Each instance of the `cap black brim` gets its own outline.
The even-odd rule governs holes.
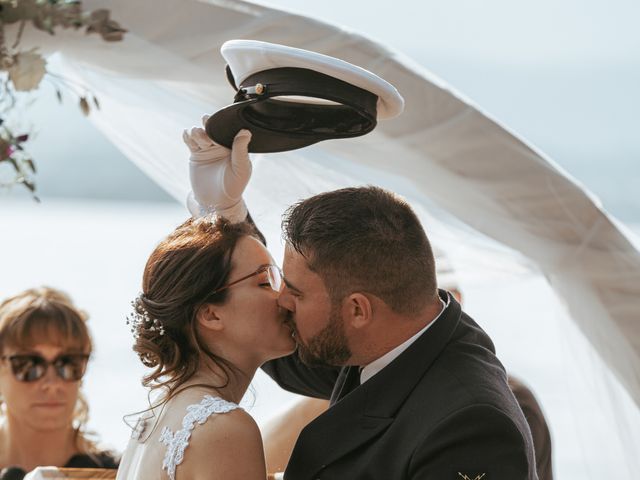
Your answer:
[[[266,153],[287,151],[301,148],[327,139],[348,138],[364,135],[372,130],[376,124],[376,120],[347,105],[323,105],[293,102],[269,98],[264,100],[255,98],[249,100],[238,102],[221,109],[209,118],[206,124],[206,132],[215,142],[229,148],[239,130],[248,129],[252,134],[249,151],[255,153]]]

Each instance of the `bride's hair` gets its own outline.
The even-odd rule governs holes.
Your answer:
[[[201,360],[206,357],[220,368],[225,376],[221,384],[212,387],[223,387],[228,383],[230,373],[239,371],[229,362],[213,353],[199,336],[196,327],[196,315],[201,306],[208,303],[222,304],[226,301],[228,290],[212,293],[227,282],[232,266],[231,257],[239,239],[246,236],[259,237],[252,225],[246,222],[233,224],[223,218],[206,218],[189,219],[177,228],[157,246],[148,259],[144,272],[142,293],[133,303],[134,311],[132,329],[135,337],[134,350],[139,356],[143,364],[154,370],[143,378],[143,385],[152,389],[163,387],[167,389],[166,400],[176,393],[177,389],[195,374],[201,364]]]

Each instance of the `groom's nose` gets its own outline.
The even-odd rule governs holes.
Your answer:
[[[288,287],[284,285],[277,298],[277,302],[280,307],[292,312],[296,311],[295,310],[295,302],[294,297],[291,293]]]

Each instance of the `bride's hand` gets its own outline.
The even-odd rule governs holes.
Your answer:
[[[251,139],[251,134],[247,129],[240,130],[234,139],[231,150],[214,142],[207,135],[204,129],[200,127],[194,127],[183,132],[183,139],[191,153],[189,165],[190,169],[190,179],[192,190],[187,201],[187,205],[192,215],[197,216],[213,212],[234,222],[243,221],[248,214],[242,196],[251,176],[252,168],[248,153],[248,146]],[[204,116],[203,125],[207,122],[208,116]]]

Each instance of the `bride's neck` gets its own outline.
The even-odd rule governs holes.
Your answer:
[[[228,401],[239,403],[246,392],[256,370],[249,373],[233,369],[226,373],[219,365],[211,366],[206,364],[200,366],[197,372],[188,380],[181,385],[177,390],[181,390],[198,386],[202,386],[207,389],[212,388],[216,391],[218,395]]]

